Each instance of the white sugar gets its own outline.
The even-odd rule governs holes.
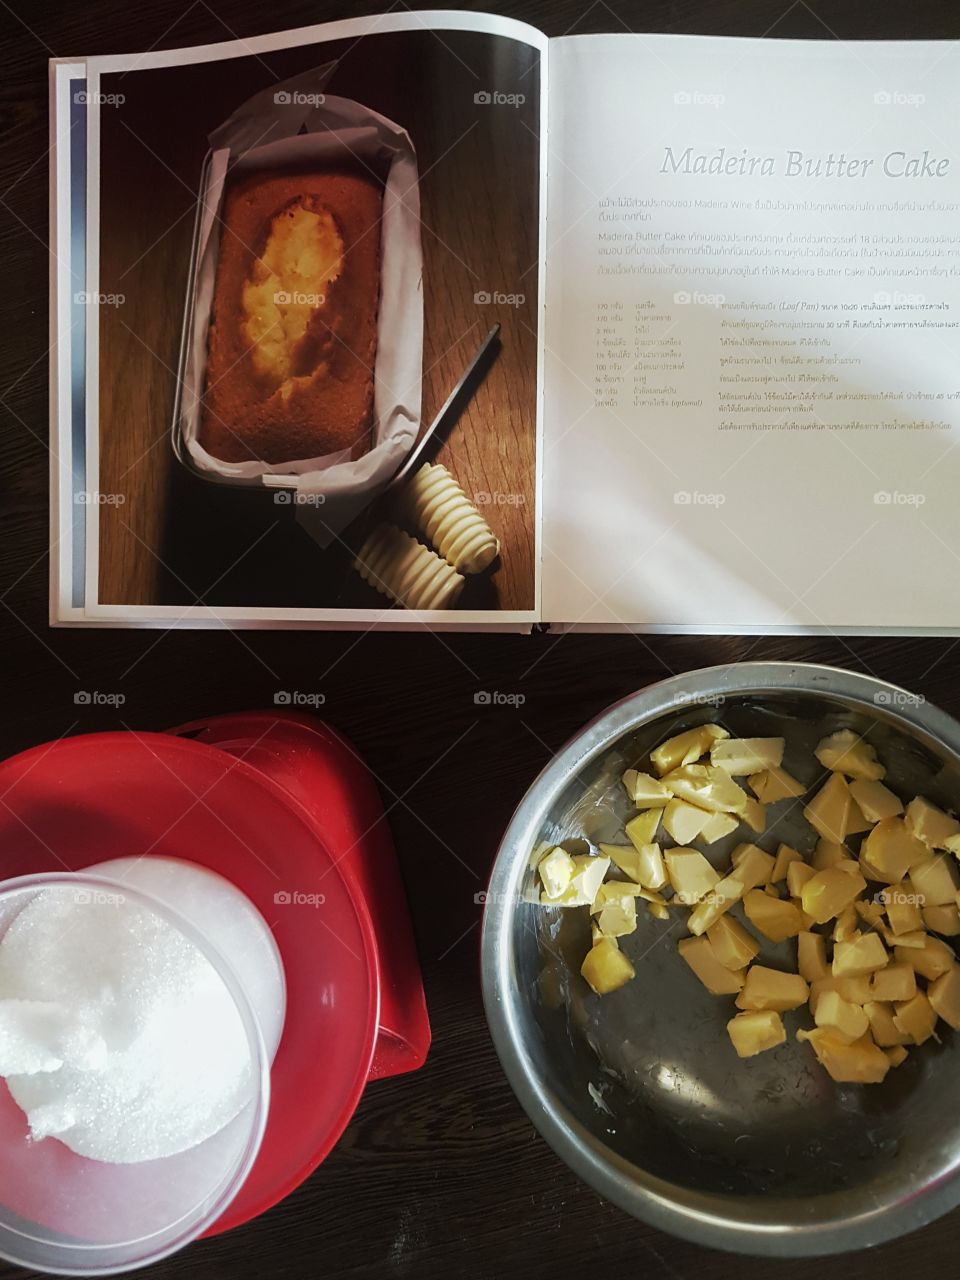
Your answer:
[[[191,942],[159,916],[124,898],[57,887],[43,891],[19,914],[0,943],[0,1069],[16,1102],[25,1111],[34,1139],[55,1137],[79,1154],[101,1161],[131,1163],[172,1155],[198,1144],[227,1125],[255,1095],[255,1080],[246,1034],[233,1000],[213,966]]]

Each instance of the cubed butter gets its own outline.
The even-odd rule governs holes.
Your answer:
[[[868,1001],[863,1007],[869,1022],[872,1036],[877,1045],[884,1048],[904,1045],[911,1042],[911,1037],[898,1028],[894,1020],[894,1007],[889,1003],[877,1001]]]
[[[835,918],[832,937],[835,942],[847,942],[853,940],[861,935],[861,919],[856,910],[856,905],[852,903]]]
[[[748,891],[760,885],[765,885],[770,881],[775,861],[774,857],[750,842],[738,846],[731,855],[731,861],[736,875],[743,883]]]
[[[857,977],[866,975],[884,967],[888,963],[889,955],[880,937],[872,932],[850,941],[836,943],[833,956],[832,973],[834,977]]]
[[[902,1044],[883,1049],[889,1060],[892,1067],[896,1067],[902,1064],[909,1055],[909,1051]]]
[[[960,822],[923,797],[917,796],[909,803],[904,814],[904,821],[908,831],[931,849],[945,849],[948,841],[960,836]]]
[[[911,1000],[895,1005],[894,1023],[897,1029],[907,1035],[913,1044],[921,1044],[934,1035],[937,1015],[926,994],[919,991]]]
[[[786,877],[788,892],[791,897],[797,898],[801,896],[804,885],[817,874],[814,868],[805,862],[790,862],[787,868]]]
[[[709,844],[712,844],[735,831],[739,825],[739,818],[733,814],[720,811],[715,811],[707,814],[707,820],[700,834],[700,839]]]
[[[662,808],[653,808],[640,812],[627,823],[625,829],[629,827],[628,839],[638,848],[655,841],[663,812]]]
[[[766,826],[766,806],[748,795],[742,817],[744,822],[756,833],[762,833]]]
[[[623,782],[629,797],[638,809],[645,809],[653,807],[664,807],[672,797],[671,791],[660,781],[646,773],[635,770],[627,770],[623,776]]]
[[[623,986],[635,976],[635,970],[629,960],[619,949],[615,939],[608,937],[601,937],[591,948],[581,966],[581,974],[597,995],[604,995],[612,992]]]
[[[760,945],[742,925],[730,916],[721,916],[706,932],[712,944],[715,956],[726,968],[736,971],[744,969],[756,956],[760,950]]]
[[[844,774],[850,778],[880,781],[885,775],[885,769],[878,761],[875,750],[863,737],[846,728],[823,738],[815,750],[816,757],[824,768]]]
[[[905,879],[880,891],[878,897],[884,908],[891,931],[895,934],[902,934],[922,929],[923,925],[920,897],[910,881]]]
[[[718,882],[697,904],[691,912],[687,921],[689,932],[694,935],[700,935],[715,924],[731,906],[743,896],[744,888],[743,883],[731,875]]]
[[[943,853],[923,858],[910,866],[910,879],[923,907],[955,903],[958,890],[957,874],[953,860]]]
[[[596,917],[597,926],[601,934],[606,937],[618,937],[627,935],[635,931],[637,927],[636,899],[626,896],[605,903]]]
[[[922,948],[896,946],[895,951],[896,962],[910,965],[915,972],[931,981],[949,971],[957,962],[953,949],[941,939],[926,935]]]
[[[817,843],[810,861],[815,871],[824,870],[848,859],[851,852],[842,844],[835,841],[820,838]]]
[[[747,970],[743,987],[736,1000],[737,1007],[744,1010],[772,1009],[781,1012],[798,1008],[807,1001],[809,994],[809,985],[799,974],[788,973],[755,964]]]
[[[801,931],[798,935],[798,968],[802,977],[809,983],[831,977],[830,968],[826,960],[826,951],[825,940],[822,935],[808,931]]]
[[[941,905],[933,905],[924,907],[922,912],[924,928],[934,933],[949,937],[954,937],[960,935],[960,912],[955,902]]]
[[[797,907],[791,902],[772,897],[760,889],[754,889],[745,894],[743,901],[745,914],[758,931],[771,941],[778,942],[797,935],[801,932],[804,923]]]
[[[903,813],[903,806],[898,796],[880,782],[863,779],[854,779],[849,784],[850,792],[864,817],[869,823],[875,823],[886,818],[897,816]]]
[[[773,767],[748,777],[748,784],[756,796],[762,803],[771,804],[790,798],[797,798],[805,794],[806,788],[781,767]]]
[[[786,1039],[786,1034],[780,1014],[774,1010],[757,1010],[739,1013],[727,1023],[728,1034],[735,1050],[740,1058],[748,1058],[784,1043]]]
[[[803,810],[804,817],[823,839],[831,842],[843,844],[849,829],[852,800],[845,778],[840,773],[832,773],[828,779]]]
[[[642,842],[639,838],[644,832],[634,826],[633,821],[626,823],[625,832],[636,850],[638,856],[635,866],[631,868],[624,866],[620,868],[632,878],[646,887],[655,890],[662,889],[667,882],[667,875],[659,844],[652,842]]]
[[[881,1083],[891,1064],[885,1053],[874,1042],[868,1034],[849,1045],[827,1029],[818,1027],[811,1031],[797,1031],[797,1039],[810,1042],[819,1062],[836,1082],[847,1083]]]
[[[912,865],[924,858],[927,853],[926,847],[907,829],[903,818],[893,817],[879,821],[865,838],[861,846],[861,855],[877,872],[882,880],[891,884],[902,880]]]
[[[900,961],[896,961],[870,974],[870,992],[872,1000],[883,1002],[903,1002],[912,999],[916,992],[915,972],[911,965]]]
[[[835,865],[818,872],[803,885],[800,896],[803,910],[818,924],[822,924],[835,917],[854,901],[866,886],[866,881],[858,874],[849,874],[841,868]]]
[[[842,998],[837,991],[825,991],[818,1002],[815,1017],[816,1025],[828,1030],[839,1039],[848,1044],[860,1039],[870,1029],[867,1015],[861,1007]]]
[[[710,751],[711,764],[734,776],[742,776],[779,767],[782,761],[785,743],[784,738],[757,738],[741,739],[727,738],[712,744]]]
[[[799,863],[803,861],[802,855],[799,851],[782,842],[778,848],[770,878],[770,882],[775,884],[785,880],[789,866],[794,863]]]
[[[544,895],[548,898],[558,898],[569,888],[576,868],[572,856],[566,851],[558,846],[548,851],[538,864],[538,871],[543,888]]]
[[[721,963],[714,952],[710,938],[704,936],[684,938],[678,943],[678,952],[699,980],[714,995],[735,994],[742,988],[744,980],[742,973],[732,971]]]
[[[686,846],[700,835],[709,818],[709,814],[704,810],[684,800],[673,798],[662,811],[664,829],[677,844]]]
[[[696,762],[709,751],[714,742],[728,737],[728,731],[716,724],[710,723],[693,728],[671,738],[659,745],[651,754],[651,760],[657,773],[661,776],[679,767]]]
[[[929,1002],[936,1015],[944,1020],[955,1030],[960,1030],[960,968],[953,967],[930,984],[927,993]]]
[[[698,850],[679,848],[668,849],[664,856],[668,876],[675,893],[677,901],[686,905],[691,905],[699,901],[717,885],[721,877],[704,856]]]
[[[604,856],[578,855],[572,858],[574,867],[568,887],[557,898],[548,898],[544,893],[540,900],[546,905],[564,907],[574,907],[586,905],[592,905],[610,865],[610,859]]]
[[[712,765],[690,764],[675,769],[664,776],[663,783],[676,796],[707,810],[742,814],[746,805],[747,794],[728,773]]]

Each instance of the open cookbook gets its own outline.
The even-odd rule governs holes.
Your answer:
[[[554,38],[511,20],[468,13],[402,11],[216,45],[51,63],[51,622],[61,625],[397,627],[737,632],[960,632],[960,148],[960,84],[952,44],[758,40],[627,34]]]

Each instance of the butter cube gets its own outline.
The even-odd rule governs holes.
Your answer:
[[[770,876],[770,883],[779,883],[786,878],[788,867],[795,863],[801,863],[803,859],[799,851],[781,842],[778,848],[773,869]]]
[[[880,937],[875,933],[868,933],[851,941],[839,942],[835,945],[832,966],[832,972],[835,977],[856,977],[865,975],[882,968],[888,963],[889,955]]]
[[[799,974],[787,973],[755,964],[748,969],[743,987],[736,1000],[737,1008],[749,1010],[775,1010],[779,1012],[795,1009],[804,1004],[809,996],[809,985]]]
[[[792,862],[788,865],[786,873],[788,891],[791,897],[797,898],[801,896],[803,887],[818,873],[804,861]]]
[[[719,882],[721,877],[704,856],[697,850],[678,847],[667,850],[664,856],[669,880],[675,892],[677,901],[686,905],[692,905],[709,893]]]
[[[897,1029],[909,1037],[911,1042],[918,1045],[923,1043],[934,1034],[937,1015],[925,993],[919,992],[909,1001],[895,1005],[894,1023]]]
[[[556,899],[541,895],[541,902],[546,905],[562,907],[574,907],[592,904],[610,866],[610,858],[602,856],[579,855],[573,857],[574,869],[568,886]]]
[[[811,1012],[815,1018],[819,1001],[826,992],[835,991],[845,1000],[858,1005],[863,1005],[871,999],[869,977],[865,976],[854,978],[845,977],[839,978],[831,976],[830,977],[813,981],[810,985],[811,992],[809,1002]]]
[[[853,940],[861,935],[860,925],[861,921],[855,905],[852,903],[836,917],[832,933],[833,941],[838,942],[847,942]]]
[[[878,762],[875,750],[864,738],[846,728],[823,738],[815,750],[816,757],[824,768],[844,774],[851,778],[878,781],[885,777],[885,768]]]
[[[801,931],[798,935],[798,968],[802,977],[809,983],[831,977],[830,969],[826,959],[825,939],[822,935],[808,931]]]
[[[620,951],[614,938],[602,937],[591,948],[581,966],[581,974],[597,995],[604,995],[612,992],[623,986],[635,976],[635,970],[627,957]]]
[[[953,904],[933,905],[924,907],[922,912],[924,926],[931,932],[951,937],[960,935],[960,912],[954,902]]]
[[[716,957],[724,967],[737,972],[749,965],[759,952],[761,946],[746,929],[737,921],[729,916],[722,916],[705,931],[711,942]]]
[[[882,1002],[903,1002],[912,999],[916,992],[915,970],[908,964],[897,960],[870,975],[870,991],[872,1000]]]
[[[924,798],[918,796],[909,803],[905,812],[904,821],[908,831],[931,849],[945,849],[949,840],[960,836],[960,822]]]
[[[739,739],[727,738],[712,745],[710,751],[711,764],[721,768],[731,775],[741,776],[779,767],[782,761],[785,743],[784,738],[761,738]]]
[[[934,906],[955,903],[958,890],[957,878],[953,860],[940,853],[938,856],[926,857],[910,865],[910,879],[915,891],[919,896],[922,906]]]
[[[707,843],[711,844],[735,831],[739,824],[738,818],[732,814],[719,811],[715,811],[707,814],[707,820],[700,834],[700,838]]]
[[[832,773],[827,781],[806,806],[803,811],[805,818],[823,839],[827,841],[842,844],[849,830],[851,814],[852,798],[846,781],[840,773]]]
[[[742,973],[733,972],[721,963],[714,952],[710,938],[704,936],[684,938],[678,944],[678,952],[700,981],[714,995],[735,994],[742,988],[744,979]]]
[[[803,885],[801,892],[802,909],[818,924],[825,923],[837,915],[853,902],[866,886],[866,881],[858,874],[849,874],[836,865],[818,872]]]
[[[850,792],[864,817],[869,823],[875,823],[886,818],[897,816],[903,813],[903,806],[897,795],[878,781],[855,779],[849,783]]]
[[[868,1035],[848,1045],[827,1029],[818,1027],[812,1031],[798,1030],[797,1039],[810,1042],[819,1061],[834,1081],[844,1083],[881,1083],[890,1067],[890,1062],[883,1050],[878,1047]]]
[[[902,934],[922,929],[923,925],[919,896],[910,881],[906,880],[890,886],[880,892],[878,896],[884,907],[891,931],[895,934]]]
[[[857,900],[854,905],[857,913],[862,920],[872,929],[880,929],[884,923],[883,917],[884,909],[882,904],[874,901]]]
[[[821,871],[849,859],[849,850],[841,843],[824,839],[819,839],[811,859],[811,864],[816,871]]]
[[[952,948],[943,940],[927,935],[922,948],[896,946],[895,951],[896,962],[909,964],[915,972],[932,981],[950,970],[956,963],[956,956]]]
[[[751,797],[747,797],[743,815],[743,819],[754,832],[761,833],[766,829],[766,806]]]
[[[942,1018],[955,1030],[960,1030],[960,968],[955,967],[940,976],[930,984],[927,994],[929,1002],[938,1017]]]
[[[643,833],[633,826],[633,821],[626,823],[625,830],[638,855],[634,868],[625,865],[621,867],[624,872],[649,889],[656,890],[663,888],[667,881],[667,875],[662,856],[660,846],[656,843],[638,843],[634,837],[638,837]]]
[[[629,827],[628,839],[638,848],[651,843],[655,842],[663,811],[661,808],[652,808],[640,812],[626,824],[625,829]]]
[[[928,936],[923,929],[895,935],[891,930],[886,930],[881,926],[880,933],[886,944],[890,947],[904,949],[924,949]]]
[[[690,764],[673,770],[664,776],[663,782],[674,795],[709,811],[721,811],[742,814],[746,806],[747,794],[726,772],[712,765]]]
[[[775,863],[775,858],[754,844],[746,843],[738,846],[731,855],[731,861],[737,878],[741,880],[747,890],[767,884],[770,880]]]
[[[839,1039],[849,1044],[859,1039],[866,1034],[869,1028],[868,1016],[861,1007],[843,999],[837,991],[826,991],[818,1002],[815,1017],[816,1025],[828,1030]]]
[[[729,908],[743,896],[744,885],[732,875],[723,879],[699,901],[690,914],[687,921],[689,932],[695,935],[701,934],[714,925]]]
[[[670,914],[668,907],[664,903],[648,902],[648,912],[655,918],[659,920],[669,920]]]
[[[606,937],[616,937],[628,935],[637,929],[636,900],[632,897],[625,896],[619,899],[606,902],[598,913],[596,920],[600,934]]]
[[[694,763],[709,751],[714,742],[729,737],[728,731],[713,723],[695,727],[665,741],[651,753],[651,760],[660,777],[679,767]]]
[[[864,1011],[869,1021],[871,1033],[877,1045],[884,1048],[904,1045],[911,1042],[911,1037],[899,1029],[895,1024],[893,1007],[888,1002],[868,1001],[864,1006]]]
[[[663,825],[665,830],[676,843],[685,846],[698,837],[709,819],[708,813],[684,800],[673,798],[663,810]]]
[[[797,798],[805,794],[806,788],[785,770],[779,767],[772,767],[748,777],[748,784],[760,802],[767,804],[772,804],[788,798]]]
[[[847,836],[864,832],[870,830],[873,824],[865,818],[860,808],[854,799],[851,791],[851,803],[847,826]]]
[[[548,851],[538,863],[538,872],[543,888],[543,893],[549,898],[559,897],[569,888],[576,868],[573,858],[563,848],[555,847]]]
[[[895,883],[901,881],[912,865],[927,857],[926,847],[907,828],[903,818],[891,817],[878,822],[865,838],[861,847],[861,855],[877,872],[882,880],[888,883]]]
[[[760,889],[753,889],[746,894],[743,900],[745,913],[753,925],[769,940],[777,942],[798,935],[804,926],[800,911],[793,903],[772,897]]]
[[[740,1058],[748,1058],[784,1043],[786,1039],[786,1033],[779,1013],[774,1010],[758,1010],[739,1013],[727,1023],[728,1034],[735,1050]]]
[[[671,791],[659,781],[648,774],[631,769],[625,772],[622,779],[628,795],[638,809],[645,809],[653,807],[664,807],[671,798]]]
[[[908,1049],[901,1045],[897,1045],[892,1047],[883,1049],[890,1062],[892,1067],[896,1067],[902,1064],[909,1055]]]

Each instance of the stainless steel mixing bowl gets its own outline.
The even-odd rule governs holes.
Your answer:
[[[913,1230],[960,1203],[960,1059],[956,1035],[944,1029],[941,1045],[929,1040],[879,1086],[837,1085],[818,1066],[809,1047],[793,1039],[796,1027],[811,1024],[805,1010],[785,1016],[789,1041],[779,1048],[742,1062],[734,1056],[724,1026],[734,1011],[731,999],[710,996],[676,954],[676,941],[687,932],[677,917],[662,923],[643,913],[638,932],[620,941],[638,971],[635,980],[603,999],[594,996],[577,972],[590,940],[586,911],[545,910],[524,899],[533,889],[536,848],[585,835],[592,842],[621,839],[628,808],[618,776],[669,734],[717,718],[736,736],[785,736],[785,767],[809,785],[822,775],[812,751],[822,735],[844,726],[866,735],[888,768],[887,782],[905,798],[919,793],[949,808],[960,806],[960,724],[911,694],[868,677],[817,665],[736,664],[693,672],[657,684],[613,706],[565,746],[528,791],[507,830],[492,873],[483,925],[482,966],[487,1019],[505,1072],[532,1121],[559,1155],[597,1191],[643,1221],[701,1244],[753,1254],[803,1256],[858,1249]],[[771,815],[789,811],[758,841],[770,850],[780,839],[808,851],[816,839],[796,805],[784,801]],[[787,968],[791,943],[765,946],[760,959]],[[736,834],[708,851],[717,865],[727,863]]]

